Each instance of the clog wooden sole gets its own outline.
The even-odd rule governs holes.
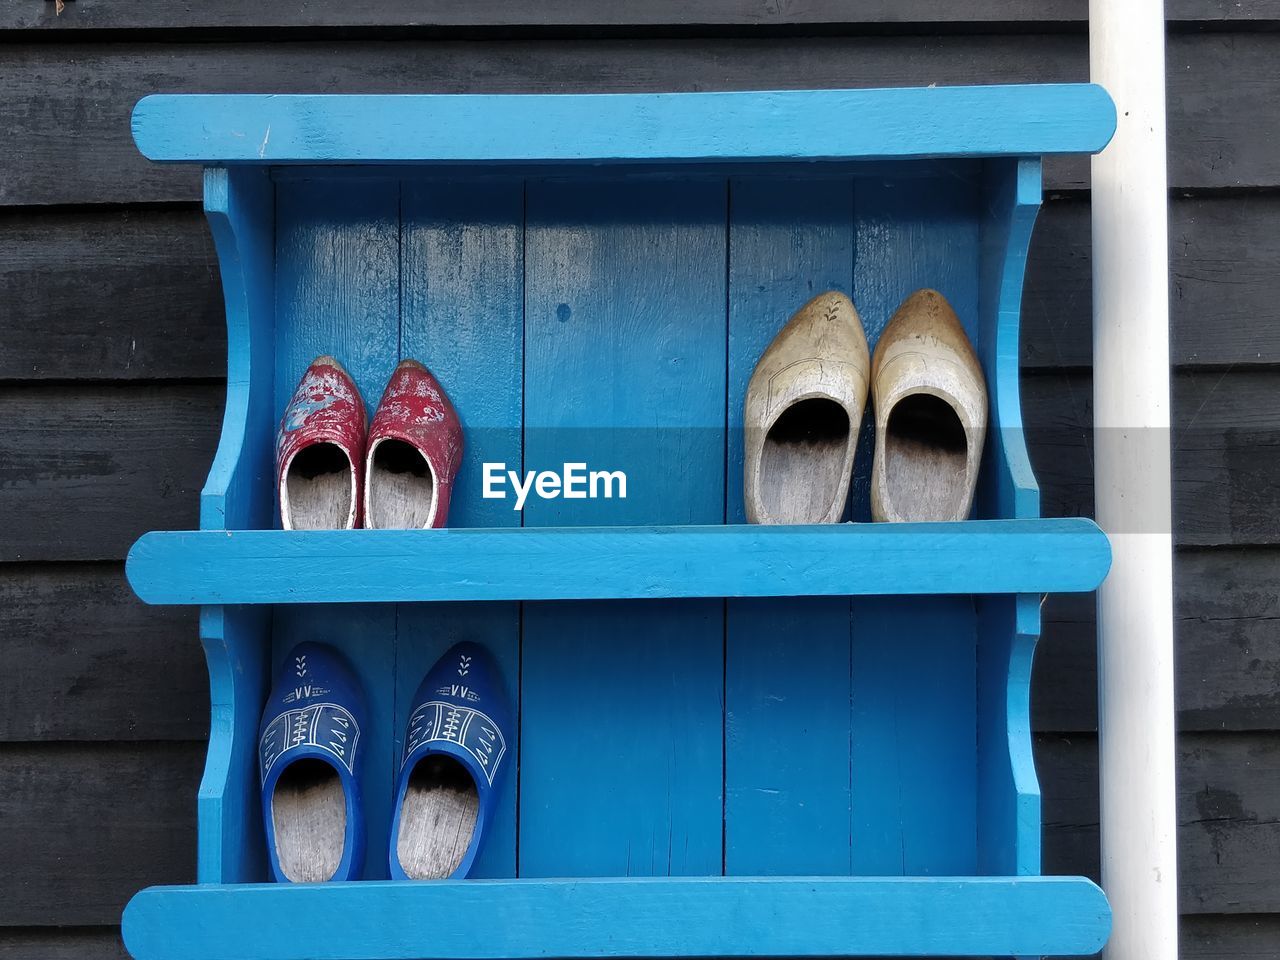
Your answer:
[[[356,497],[356,483],[353,466],[343,451],[333,443],[319,443],[308,447],[297,454],[287,466],[281,492],[282,517],[288,530],[343,529],[352,523],[351,518]]]
[[[395,438],[383,438],[374,442],[369,452],[366,480],[366,525],[371,528],[394,529],[420,529],[430,527],[437,509],[436,484],[433,471],[423,455],[409,443]]]
[[[408,358],[402,361],[391,375],[369,431],[364,473],[364,521],[367,528],[412,529],[442,527],[446,524],[452,488],[462,454],[463,442],[461,422],[442,386],[421,363]]]
[[[462,766],[450,757],[435,754],[419,761],[412,772],[402,801],[396,851],[400,866],[410,879],[436,879],[449,877],[457,871],[471,844],[479,817],[479,795],[474,781]]]
[[[417,880],[466,877],[475,861],[497,802],[496,781],[505,768],[507,733],[510,727],[510,709],[497,667],[484,648],[465,641],[449,649],[428,672],[415,693],[396,790],[388,855],[391,878]]]
[[[952,307],[939,292],[925,289],[910,295],[899,307],[882,334],[873,357],[872,387],[877,433],[870,502],[874,521],[952,521],[966,519],[971,511],[986,428],[987,398],[981,365]]]
[[[762,354],[749,381],[744,406],[744,499],[748,523],[783,524],[833,523],[840,520],[847,501],[859,428],[867,399],[870,361],[866,338],[853,301],[834,290],[814,298],[797,311]]]
[[[346,829],[346,805],[342,786],[336,771],[322,760],[300,760],[290,765],[277,781],[271,803],[276,856],[282,872],[288,880],[296,882],[322,882],[333,878],[342,859]]]

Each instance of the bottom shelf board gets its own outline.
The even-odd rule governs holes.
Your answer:
[[[125,909],[122,936],[136,960],[303,960],[400,960],[404,958],[531,958],[641,957],[1082,955],[1100,951],[1110,930],[1110,910],[1103,892],[1087,879],[1075,877],[953,878],[786,877],[732,878],[561,879],[210,885],[150,888],[137,894]]]
[[[914,594],[996,594],[1087,591],[1095,589],[1109,571],[1110,549],[1106,536],[1088,519],[1024,519],[928,523],[837,524],[818,526],[710,526],[313,531],[203,531],[147,533],[132,547],[126,568],[138,597],[152,604],[222,604],[451,601]]]

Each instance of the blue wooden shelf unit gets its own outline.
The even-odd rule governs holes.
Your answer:
[[[1094,85],[563,96],[155,96],[136,106],[133,135],[150,159],[204,164],[204,198],[222,269],[229,337],[228,393],[222,439],[201,499],[201,530],[148,533],[132,549],[127,572],[139,596],[152,603],[199,604],[213,700],[210,746],[199,798],[198,884],[142,890],[124,911],[124,941],[137,958],[430,958],[1079,955],[1099,951],[1110,929],[1107,900],[1087,878],[1040,876],[1040,797],[1032,759],[1028,688],[1042,592],[1093,590],[1108,571],[1108,541],[1088,519],[1042,520],[1019,417],[1018,338],[1023,267],[1041,192],[1041,156],[1102,150],[1116,124],[1111,99]],[[992,415],[974,519],[962,523],[763,528],[743,524],[741,411],[746,384],[759,354],[795,309],[827,288],[851,294],[873,344],[898,302],[919,287],[937,287],[956,308],[986,368]],[[398,358],[421,359],[443,382],[465,424],[467,451],[445,531],[286,532],[276,529],[272,452],[277,421],[303,369],[322,352],[341,358],[372,408]],[[362,784],[370,825],[363,881],[337,884],[267,884],[254,744],[267,687],[286,650],[303,639],[332,643],[352,661],[371,701]],[[471,880],[415,883],[385,880],[393,774],[413,690],[438,655],[461,638],[485,643],[501,666],[520,722],[516,760]],[[484,498],[484,463],[524,473],[570,462],[627,474],[626,499]],[[867,423],[857,460],[850,518],[867,521],[872,439]]]

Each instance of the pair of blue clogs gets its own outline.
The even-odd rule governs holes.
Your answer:
[[[308,641],[291,650],[264,712],[260,735],[259,759],[264,823],[271,871],[277,881],[311,882],[358,879],[364,859],[366,833],[360,786],[361,737],[366,725],[366,702],[351,668],[333,648]],[[395,880],[466,876],[473,865],[496,802],[496,784],[503,768],[511,715],[495,664],[483,648],[469,642],[453,646],[428,672],[413,698],[397,785],[389,848],[390,873]]]

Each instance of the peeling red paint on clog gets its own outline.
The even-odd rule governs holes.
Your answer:
[[[441,385],[428,369],[416,360],[406,359],[399,364],[389,380],[369,431],[367,450],[365,508],[368,513],[368,487],[374,451],[381,440],[396,439],[412,445],[423,457],[434,475],[436,506],[428,527],[442,527],[446,525],[453,484],[461,461],[463,446],[463,433],[457,413]]]
[[[282,416],[276,443],[276,475],[278,504],[286,504],[285,485],[289,467],[300,452],[315,444],[330,443],[342,450],[351,464],[355,484],[354,511],[348,527],[360,527],[363,498],[363,473],[361,469],[365,448],[367,421],[365,407],[353,379],[336,359],[330,356],[322,356],[315,359],[305,372]],[[282,508],[282,523],[285,529],[293,528],[289,518]]]

